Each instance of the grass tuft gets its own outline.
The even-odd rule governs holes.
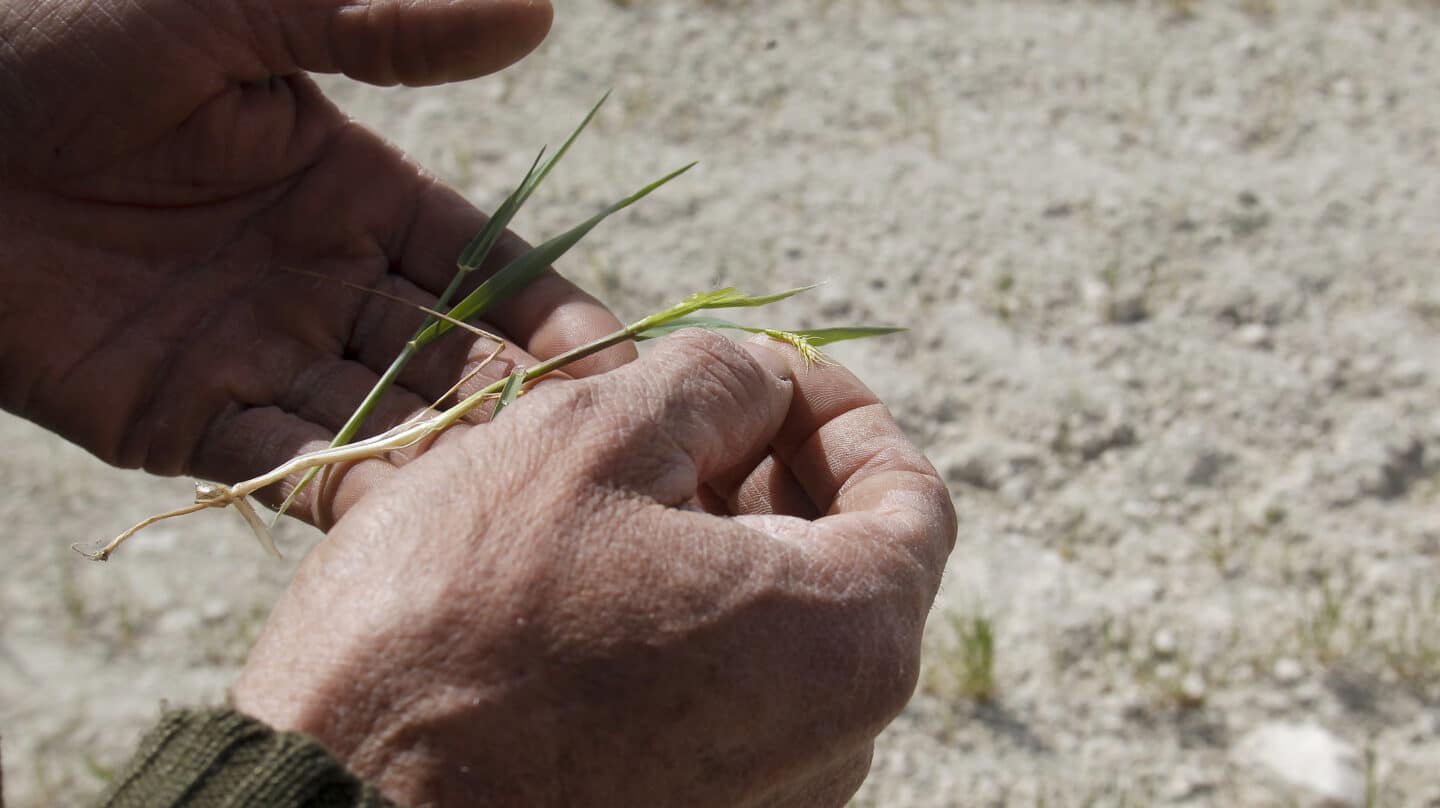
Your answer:
[[[997,636],[993,620],[984,613],[972,613],[949,613],[942,624],[948,637],[926,651],[927,669],[923,682],[925,689],[935,696],[947,701],[961,699],[983,704],[993,703],[999,695],[995,674]]]

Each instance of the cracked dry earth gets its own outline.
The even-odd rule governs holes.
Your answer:
[[[420,91],[379,90],[326,80],[337,100],[485,206],[493,206],[525,168],[541,136],[558,139],[606,87],[613,101],[516,225],[534,238],[552,234],[626,188],[694,158],[703,162],[691,175],[596,232],[560,268],[630,316],[692,290],[730,284],[757,290],[825,279],[829,284],[770,316],[805,326],[865,322],[910,325],[910,334],[834,350],[877,388],[950,481],[963,524],[930,633],[917,697],[883,738],[856,806],[1321,805],[1440,806],[1440,239],[1440,5],[1402,0],[1049,2],[1037,0],[797,0],[791,3],[577,0],[562,5],[550,41],[519,67],[486,81]],[[160,704],[218,701],[295,560],[317,537],[296,526],[281,532],[286,565],[259,554],[234,517],[212,513],[152,529],[108,567],[86,564],[66,549],[188,498],[187,483],[113,471],[14,418],[0,421],[1,458],[0,717],[10,806],[75,805],[96,793]]]

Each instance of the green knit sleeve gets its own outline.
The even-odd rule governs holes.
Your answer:
[[[344,768],[318,742],[301,734],[277,732],[259,721],[230,709],[170,711],[142,740],[132,760],[119,774],[100,802],[102,808],[238,808],[242,806],[274,806],[278,808],[393,808],[393,804]]]

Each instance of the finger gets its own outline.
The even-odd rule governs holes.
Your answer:
[[[332,434],[345,424],[371,391],[380,377],[372,370],[357,362],[331,356],[319,357],[291,380],[286,390],[277,397],[275,404],[281,409]],[[412,392],[392,385],[379,399],[362,426],[358,438],[368,437],[408,419],[426,407],[426,401]],[[290,458],[282,456],[269,464],[271,468]]]
[[[231,409],[215,419],[199,443],[191,465],[193,472],[200,478],[232,483],[254,478],[297,455],[327,446],[333,433],[317,424],[276,406]],[[308,490],[291,507],[290,514],[311,524],[317,524],[319,505],[315,490]],[[268,505],[275,506],[285,499],[300,475],[284,483],[258,491],[255,498]]]
[[[186,468],[202,478],[232,483],[260,476],[302,454],[327,448],[336,432],[375,385],[379,375],[358,362],[317,354],[311,362],[290,377],[274,396],[275,405],[248,407],[233,406],[212,419],[200,435]],[[292,504],[289,513],[319,527],[326,527],[371,488],[429,446],[427,441],[359,462],[327,468]],[[378,399],[357,438],[366,437],[430,411],[424,398],[393,385]],[[286,499],[305,473],[301,470],[280,483],[258,491],[257,499],[273,507]],[[483,416],[489,410],[482,405],[475,412]]]
[[[352,78],[379,85],[432,85],[486,75],[512,64],[534,49],[548,33],[554,11],[546,0],[464,0],[457,2],[418,3],[411,0],[370,0],[359,4],[348,0],[240,0],[254,48],[271,71],[283,75],[301,70],[344,74]]]
[[[569,455],[579,461],[572,471],[589,481],[647,496],[674,508],[694,498],[700,482],[730,467],[769,441],[781,424],[791,398],[784,360],[761,346],[743,346],[711,332],[688,330],[662,340],[648,356],[614,373],[596,379],[552,387],[536,393],[532,417],[554,419],[557,410],[567,428],[546,430],[551,436],[561,432]]]
[[[774,450],[825,517],[816,522],[814,534],[838,546],[848,538],[864,553],[884,558],[891,549],[901,552],[902,562],[917,564],[930,585],[923,601],[926,609],[955,539],[958,521],[946,487],[925,456],[905,435],[875,395],[850,372],[835,364],[809,364],[790,347],[776,344],[776,350],[788,358],[795,385],[795,396],[785,422],[773,442]]]
[[[467,380],[460,388],[461,393],[476,390],[506,377],[513,369],[533,367],[538,360],[509,340],[495,341],[469,333],[458,327],[418,351],[399,376],[397,383],[422,398],[425,403],[434,403],[461,379]],[[385,373],[428,316],[418,306],[434,309],[435,298],[399,276],[387,275],[372,287],[378,294],[367,295],[361,303],[347,347],[347,353],[377,373]],[[499,329],[482,321],[477,327],[492,334]]]
[[[334,432],[276,406],[238,408],[217,418],[203,441],[192,465],[198,477],[232,483],[258,477],[294,457],[328,448]],[[287,513],[325,531],[370,492],[387,482],[400,468],[426,450],[458,439],[469,428],[462,423],[421,444],[363,459],[325,467],[292,502]],[[306,472],[301,471],[255,493],[256,500],[275,508],[288,499]]]
[[[707,482],[706,486],[724,506],[723,513],[734,515],[774,514],[812,520],[820,517],[820,512],[789,468],[771,453],[768,446],[763,449],[764,455],[749,458],[730,470]]]
[[[284,408],[333,431],[339,429],[393,364],[435,305],[434,297],[397,275],[384,273],[383,262],[317,264],[313,270],[279,264],[282,271],[270,273],[256,296],[263,304],[245,313],[235,331],[248,337],[244,327],[263,333],[297,332],[299,339],[292,344],[306,346],[303,365],[279,364],[272,358],[259,365],[275,389],[270,400],[254,394],[240,401],[274,401]],[[391,403],[367,418],[367,433],[387,428],[439,401],[448,390],[466,394],[505,378],[515,367],[533,367],[539,361],[507,340],[496,342],[459,327],[416,352],[388,389],[405,395],[401,403]],[[248,367],[255,359],[242,354],[237,361]],[[480,322],[479,328],[493,332],[496,328]]]
[[[296,499],[297,505],[304,505],[307,521],[327,532],[352,508],[372,492],[387,484],[402,467],[425,453],[457,440],[469,429],[468,425],[458,424],[437,435],[405,448],[355,462],[342,463],[327,467],[312,485],[303,490]],[[279,495],[287,497],[301,476],[296,475],[276,487]],[[307,451],[323,449],[324,445],[313,445]]]
[[[287,261],[294,266],[312,267],[314,254],[366,268],[367,276],[346,276],[352,282],[373,283],[388,269],[431,295],[431,302],[449,286],[457,271],[456,260],[466,243],[483,228],[486,218],[457,193],[424,174],[376,136],[354,125],[327,145],[327,159],[308,169],[306,182],[291,191],[285,203],[263,225],[288,252]],[[620,323],[603,305],[551,270],[481,315],[531,355],[545,359],[620,329]],[[454,303],[490,275],[530,248],[520,239],[508,233],[498,242],[485,266],[473,272]],[[627,342],[567,367],[567,373],[579,377],[612,369],[635,358],[635,348]],[[367,171],[364,187],[356,191],[357,166]]]
[[[258,303],[235,316],[235,333],[248,340],[252,332],[279,334],[293,332],[292,351],[267,351],[267,361],[255,364],[253,355],[226,353],[219,358],[240,364],[233,376],[254,376],[258,371],[271,390],[237,394],[238,401],[273,401],[284,409],[331,430],[338,430],[391,366],[435,304],[433,297],[397,275],[387,274],[372,262],[352,262],[303,269],[280,264],[254,292]],[[388,390],[405,395],[400,399],[382,398],[380,409],[372,413],[361,436],[393,425],[438,402],[441,396],[452,389],[463,395],[505,378],[514,367],[532,367],[539,361],[511,343],[476,336],[459,328],[415,353]],[[293,354],[303,361],[278,362],[276,358]],[[480,322],[480,328],[493,331],[494,327]]]
[[[501,302],[483,315],[534,356],[545,359],[618,330],[622,324],[600,302],[551,270],[546,272],[510,298]],[[456,269],[455,260],[463,248],[483,227],[487,218],[451,189],[433,182],[420,195],[413,225],[399,249],[399,271],[414,283],[437,296],[450,282]],[[633,360],[637,354],[633,344],[623,343],[567,367],[567,372],[578,378],[607,371]],[[529,250],[528,244],[507,231],[495,246],[485,265],[474,273],[468,290]]]

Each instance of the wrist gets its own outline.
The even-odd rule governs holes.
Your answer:
[[[277,666],[255,663],[252,658],[230,690],[229,701],[235,710],[263,722],[279,731],[299,732],[319,740],[342,761],[348,761],[362,743],[370,725],[376,722],[363,700],[348,703],[331,695],[327,689],[309,684],[310,669],[302,666]]]
[[[440,673],[420,670],[413,663],[419,652],[396,650],[407,641],[394,636],[393,627],[365,624],[362,628],[331,619],[328,625],[269,627],[254,649],[229,695],[235,710],[255,718],[280,731],[296,732],[318,740],[343,766],[403,804],[431,803],[447,779],[455,779],[455,747],[444,744],[446,714],[463,712],[452,707],[462,687],[445,687]],[[292,641],[304,637],[303,645]]]
[[[422,705],[399,694],[372,691],[342,699],[280,682],[266,682],[267,677],[244,674],[231,691],[231,703],[236,711],[256,719],[281,732],[297,733],[317,740],[343,767],[403,805],[441,804],[470,770],[467,759],[459,759],[444,741],[446,719],[439,714],[455,715],[464,711],[448,710],[434,702]]]

